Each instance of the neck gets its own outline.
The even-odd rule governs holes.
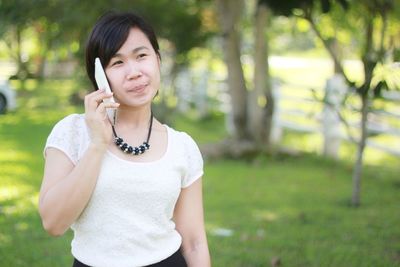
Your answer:
[[[117,113],[117,117],[116,124],[121,127],[137,128],[141,128],[144,127],[147,129],[151,114],[151,106],[149,105],[144,107],[134,108],[126,106],[121,106],[118,108]]]

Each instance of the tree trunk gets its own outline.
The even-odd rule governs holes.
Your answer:
[[[342,59],[341,55],[340,46],[336,37],[336,33],[335,36],[332,40],[331,42],[332,50],[336,55],[339,60],[337,61],[333,60],[334,66],[334,73],[335,75],[338,74],[342,75],[341,71],[342,71],[341,67],[340,62],[342,62],[341,57]]]
[[[45,76],[45,69],[47,62],[46,57],[48,53],[49,50],[51,49],[52,43],[51,37],[47,37],[45,33],[41,32],[43,33],[40,33],[41,44],[37,61],[36,77],[40,80],[44,80]]]
[[[369,104],[368,97],[374,70],[377,63],[376,58],[372,55],[375,53],[373,47],[373,22],[371,18],[367,18],[366,37],[365,49],[363,57],[364,73],[365,80],[363,85],[358,89],[358,94],[360,95],[362,107],[361,108],[361,135],[360,140],[358,144],[357,157],[353,172],[353,181],[352,206],[360,206],[361,177],[363,161],[363,155],[368,135],[367,125],[368,121]]]
[[[17,73],[19,73],[21,72],[23,68],[22,55],[22,47],[21,49],[22,44],[21,35],[21,31],[19,26],[18,25],[15,29],[16,39],[16,45],[17,63]]]
[[[275,99],[272,86],[273,86],[273,83],[270,74],[269,70],[268,55],[268,44],[267,42],[266,49],[266,69],[265,71],[266,75],[265,80],[266,78],[266,87],[264,88],[264,92],[266,100],[266,104],[264,108],[262,125],[264,125],[262,133],[264,146],[265,149],[270,151],[271,149],[271,134],[273,127],[273,119],[275,108]]]
[[[23,59],[22,50],[22,30],[21,26],[17,25],[15,28],[16,40],[16,46],[17,66],[17,71],[16,75],[20,81],[20,88],[23,92],[26,88],[25,84],[28,74],[28,70],[26,64]]]
[[[369,107],[369,101],[368,96],[374,69],[376,65],[376,62],[370,61],[368,54],[364,58],[364,67],[365,81],[362,87],[359,88],[358,92],[360,96],[361,100],[361,136],[358,145],[356,162],[355,163],[353,173],[353,182],[352,205],[355,206],[360,206],[360,198],[361,182],[363,159],[363,155],[367,140],[368,136],[368,128],[367,130]]]
[[[246,139],[248,135],[246,126],[247,110],[246,96],[247,94],[242,66],[240,59],[241,54],[240,51],[240,45],[239,34],[237,30],[239,26],[238,25],[241,13],[244,6],[242,0],[238,1],[224,0],[216,0],[219,20],[223,36],[223,50],[228,71],[228,84],[231,100],[231,110],[233,117],[233,137],[236,139]]]
[[[253,140],[267,150],[270,144],[269,139],[272,124],[273,106],[274,100],[272,96],[268,59],[268,44],[266,40],[265,31],[267,26],[269,13],[268,7],[263,4],[258,4],[255,16],[255,27],[254,36],[255,40],[254,57],[254,88],[249,92],[248,111],[248,130]]]

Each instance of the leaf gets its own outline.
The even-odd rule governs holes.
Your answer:
[[[374,97],[381,97],[382,93],[382,90],[388,90],[388,87],[386,81],[382,80],[383,81],[379,81],[377,85],[373,89]]]

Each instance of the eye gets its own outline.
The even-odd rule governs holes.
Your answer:
[[[146,53],[142,53],[138,55],[138,58],[143,58],[147,56],[147,54]]]
[[[117,60],[113,62],[112,61],[111,66],[115,66],[123,63],[121,60]]]

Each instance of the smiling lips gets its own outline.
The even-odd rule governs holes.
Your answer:
[[[147,83],[145,84],[141,84],[134,87],[128,90],[128,92],[139,93],[141,92],[145,89],[148,84]]]

